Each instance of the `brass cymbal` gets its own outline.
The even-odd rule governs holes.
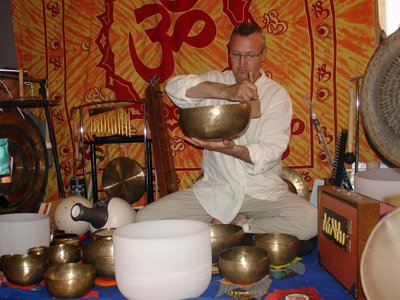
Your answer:
[[[112,160],[105,166],[102,176],[102,181],[103,189],[108,197],[118,197],[132,204],[138,201],[143,195],[145,191],[145,177],[143,169],[136,161],[126,157],[120,157]]]
[[[44,195],[48,176],[48,156],[44,138],[38,127],[29,116],[25,116],[25,120],[18,115],[10,113],[4,113],[0,115],[0,136],[3,138],[8,138],[9,144],[9,154],[14,158],[14,170],[12,176],[12,182],[1,185],[0,190],[1,199],[0,200],[0,214],[9,213],[16,213],[31,212],[35,211],[42,200]]]
[[[309,201],[309,189],[308,185],[306,181],[298,171],[290,168],[288,167],[282,167],[282,179],[288,184],[288,188],[291,192],[295,193],[300,196]]]
[[[47,99],[40,99],[36,97],[17,97],[12,99],[6,100],[0,100],[0,107],[4,107],[27,106],[33,106],[54,105],[59,105],[58,101]]]

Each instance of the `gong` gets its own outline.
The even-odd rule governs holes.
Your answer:
[[[288,190],[302,197],[306,200],[309,201],[309,189],[308,185],[306,181],[300,173],[296,170],[292,169],[288,167],[282,167],[282,178],[288,185]]]
[[[0,116],[0,138],[8,138],[9,144],[9,155],[13,157],[14,162],[13,167],[12,181],[1,185],[0,190],[0,214],[11,213],[32,212],[37,209],[44,195],[48,177],[48,156],[45,143],[43,136],[35,122],[29,116],[25,115],[25,121],[21,116],[16,114],[3,112]]]
[[[102,179],[103,190],[104,190],[108,197],[118,197],[132,204],[138,201],[143,195],[145,191],[145,176],[142,168],[135,160],[125,157],[119,157],[110,161],[103,170]]]
[[[400,28],[398,30],[385,39],[375,51],[369,62],[365,71],[362,85],[361,98],[361,110],[364,126],[368,135],[376,149],[387,159],[395,165],[400,166],[400,67]]]

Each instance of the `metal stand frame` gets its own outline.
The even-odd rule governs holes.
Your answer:
[[[100,144],[125,143],[144,143],[145,152],[146,180],[147,202],[149,203],[153,202],[153,197],[152,170],[151,147],[152,140],[147,138],[146,110],[148,102],[128,100],[112,100],[114,101],[102,102],[96,102],[75,107],[71,109],[74,110],[79,109],[80,129],[81,139],[82,159],[83,175],[85,179],[85,193],[87,193],[86,184],[86,173],[84,145],[90,145],[92,175],[93,197],[93,204],[98,200],[97,177],[97,170],[95,162],[95,145]],[[84,141],[83,130],[83,121],[82,108],[95,105],[110,105],[112,103],[121,103],[124,102],[135,103],[143,105],[143,113],[144,131],[143,135],[138,135],[127,137],[120,135],[116,135],[109,137],[97,137],[92,141]]]

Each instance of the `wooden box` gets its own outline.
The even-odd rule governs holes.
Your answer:
[[[318,189],[318,262],[357,299],[366,299],[361,285],[360,272],[360,264],[361,256],[368,238],[371,232],[380,219],[380,201],[367,197],[352,191],[348,191],[335,186],[320,186]]]

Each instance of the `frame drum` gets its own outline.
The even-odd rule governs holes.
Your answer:
[[[368,239],[361,257],[360,270],[361,282],[366,298],[370,300],[387,300],[400,299],[400,290],[398,286],[399,277],[400,255],[400,236],[399,232],[400,224],[400,207],[394,209],[378,222],[371,233]]]

